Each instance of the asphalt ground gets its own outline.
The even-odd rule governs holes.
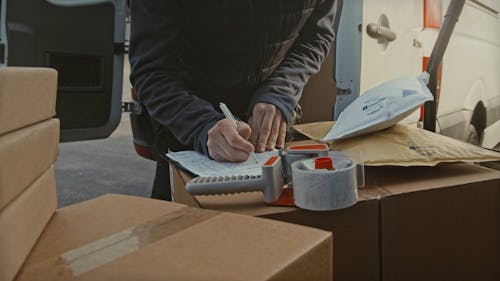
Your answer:
[[[108,193],[114,193],[150,197],[155,169],[155,162],[140,157],[134,151],[128,114],[124,113],[119,126],[115,132],[107,139],[65,143],[59,144],[59,156],[55,168],[59,207],[65,206],[96,197]]]

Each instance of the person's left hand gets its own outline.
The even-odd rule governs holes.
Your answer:
[[[281,111],[274,105],[260,102],[261,103],[256,103],[252,111],[252,115],[248,122],[251,128],[250,142],[255,145],[255,152],[262,152],[266,150],[272,150],[276,147],[280,148],[284,148],[286,129],[286,121]]]

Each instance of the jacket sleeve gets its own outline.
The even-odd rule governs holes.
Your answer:
[[[150,116],[159,123],[167,128],[183,145],[192,146],[194,150],[208,155],[206,142],[208,130],[219,120],[223,118],[222,114],[216,111],[210,103],[195,96],[180,76],[179,62],[181,57],[184,22],[182,10],[178,0],[142,0],[132,1],[131,12],[131,38],[129,52],[131,67],[131,73],[130,80],[136,91],[140,102],[144,104]]]
[[[334,8],[335,0],[320,0],[311,16],[307,21],[299,36],[292,46],[283,60],[278,67],[264,83],[255,91],[250,105],[249,112],[251,112],[255,103],[262,102],[273,104],[281,110],[287,120],[290,122],[291,113],[299,101],[304,86],[311,75],[317,73],[329,51],[334,38],[334,30],[333,30],[335,10]]]

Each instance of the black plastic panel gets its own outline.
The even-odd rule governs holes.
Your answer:
[[[55,68],[58,72],[57,117],[61,119],[61,129],[74,129],[91,128],[106,126],[110,116],[112,104],[113,86],[115,5],[111,2],[107,2],[77,6],[60,6],[51,4],[43,0],[8,0],[7,6],[8,66],[41,66]],[[117,69],[120,73],[119,77],[121,85],[122,69]]]

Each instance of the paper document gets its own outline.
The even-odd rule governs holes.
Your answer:
[[[180,164],[180,165],[194,174],[204,177],[213,176],[249,175],[261,175],[261,168],[263,164],[270,157],[278,154],[277,150],[273,151],[268,151],[261,153],[254,153],[259,163],[255,163],[254,159],[250,157],[247,161],[239,163],[223,162],[209,159],[208,157],[195,151],[186,151],[170,152],[166,154],[168,158]]]

